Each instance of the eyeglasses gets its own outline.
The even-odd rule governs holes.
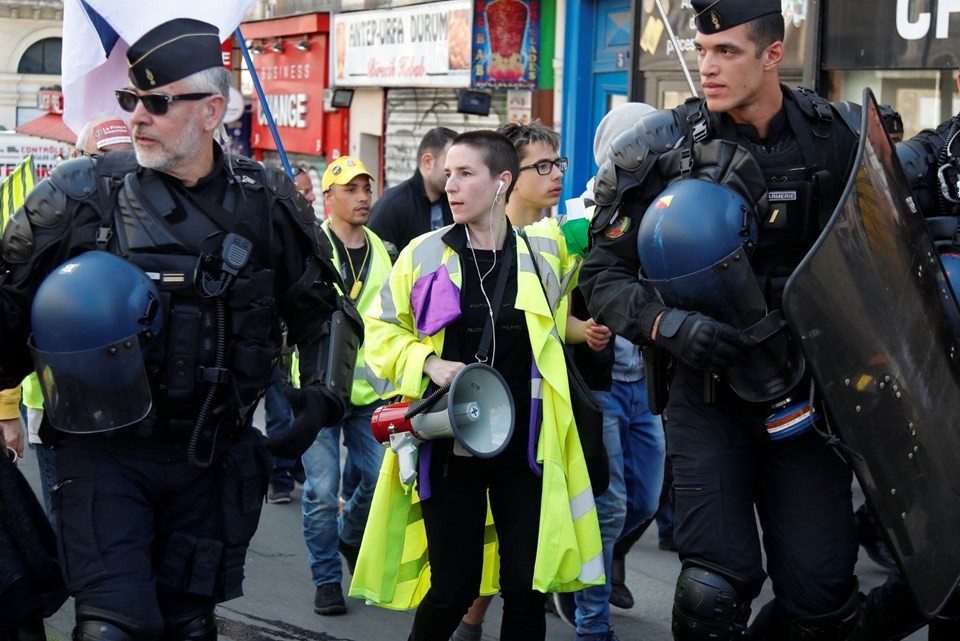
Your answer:
[[[561,173],[565,173],[568,167],[568,160],[566,157],[562,157],[555,160],[542,160],[536,163],[524,167],[520,167],[520,171],[531,169],[536,169],[538,174],[542,176],[546,176],[550,174],[555,165]]]
[[[292,168],[292,174],[294,178],[302,174],[308,174],[308,170],[304,166],[300,165],[294,165]]]
[[[185,100],[194,101],[215,95],[211,93],[190,93],[175,95],[156,93],[138,94],[130,90],[121,89],[114,91],[119,105],[126,112],[134,112],[138,102],[142,102],[147,112],[153,115],[160,116],[165,115],[173,101]]]

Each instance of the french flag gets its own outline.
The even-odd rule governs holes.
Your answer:
[[[99,115],[115,115],[126,120],[130,116],[118,108],[113,91],[129,85],[126,52],[130,45],[154,27],[177,18],[191,18],[217,25],[222,42],[232,35],[255,0],[166,0],[144,3],[127,0],[64,0],[62,71],[64,102],[63,121],[77,133],[87,121]]]

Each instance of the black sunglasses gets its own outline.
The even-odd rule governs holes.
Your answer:
[[[555,160],[542,160],[536,163],[526,166],[520,168],[521,171],[529,169],[536,169],[539,175],[546,176],[551,173],[553,166],[555,166],[559,169],[561,173],[565,173],[568,167],[568,160],[566,157],[562,157]]]
[[[144,107],[149,114],[160,116],[165,115],[173,101],[184,100],[197,101],[215,95],[211,93],[190,93],[175,95],[156,93],[138,94],[130,90],[120,89],[115,91],[119,106],[125,111],[132,113],[136,108],[138,101],[143,103]]]

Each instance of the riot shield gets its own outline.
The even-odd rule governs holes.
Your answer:
[[[803,350],[828,413],[830,427],[855,454],[850,460],[871,505],[875,508],[906,579],[923,611],[932,615],[940,610],[960,578],[960,401],[960,315],[922,216],[917,212],[894,149],[883,128],[874,97],[868,88],[863,97],[862,135],[854,169],[839,205],[816,243],[789,280],[783,297],[784,313]]]

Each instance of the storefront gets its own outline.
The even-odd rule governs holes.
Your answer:
[[[780,69],[781,80],[788,86],[800,85],[813,88],[829,99],[861,103],[863,88],[870,87],[881,104],[889,104],[902,115],[906,136],[936,125],[959,111],[956,76],[960,61],[960,5],[954,0],[931,0],[916,2],[909,0],[784,0],[785,57]],[[666,108],[677,105],[691,94],[656,3],[651,0],[636,0],[633,56],[638,62],[631,73],[631,99]],[[696,33],[693,21],[694,12],[688,0],[663,2],[697,90],[700,86],[693,40]]]
[[[378,193],[410,177],[416,168],[416,150],[423,135],[432,128],[442,126],[461,131],[470,129],[498,127],[504,120],[506,97],[502,92],[492,95],[487,116],[458,111],[458,93],[471,87],[471,28],[473,12],[470,0],[449,0],[386,10],[352,12],[333,15],[334,81],[337,87],[355,88],[357,92],[351,111],[350,149],[380,178]]]
[[[307,166],[315,185],[319,184],[326,163],[346,153],[349,127],[349,109],[332,106],[329,78],[330,28],[330,14],[315,13],[270,20],[245,23],[241,28],[284,149],[292,165]],[[250,153],[259,160],[279,165],[277,145],[269,128],[265,110],[254,91],[250,127]]]
[[[934,127],[960,111],[960,96],[957,91],[956,78],[960,63],[960,3],[948,0],[931,0],[927,2],[911,2],[907,0],[835,0],[827,3],[823,30],[822,67],[825,79],[824,93],[832,99],[860,102],[864,88],[869,86],[880,103],[890,104],[900,113],[904,123],[904,135],[909,137],[924,128]]]
[[[473,129],[496,128],[511,120],[527,122],[537,117],[552,125],[553,103],[554,0],[447,0],[392,9],[338,14],[333,17],[334,77],[335,86],[356,88],[351,120],[350,149],[379,177],[379,193],[412,176],[416,166],[416,151],[424,133],[440,125],[461,132]]]

